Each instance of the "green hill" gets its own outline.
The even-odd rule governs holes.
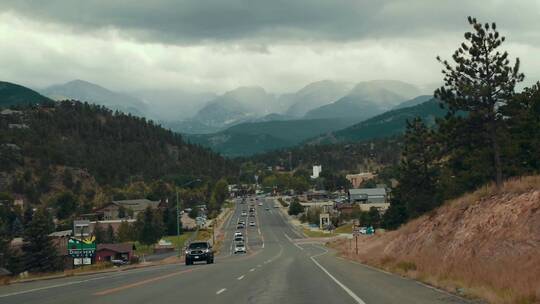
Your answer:
[[[150,181],[179,175],[203,178],[209,180],[235,173],[234,164],[208,149],[185,142],[182,136],[142,118],[115,112],[101,106],[73,101],[62,101],[38,109],[22,108],[22,114],[12,115],[0,121],[0,142],[10,144],[0,152],[0,171],[13,172],[29,170],[33,167],[41,167],[38,172],[48,172],[42,166],[64,166],[83,169],[93,176],[99,184],[111,186],[122,185],[136,178]],[[26,128],[10,128],[8,123],[24,124]]]
[[[41,104],[53,101],[30,89],[23,86],[19,85],[13,83],[0,81],[0,108],[13,106],[35,104]]]
[[[403,133],[406,127],[406,121],[420,116],[429,125],[433,125],[437,117],[442,117],[446,114],[446,110],[440,108],[439,104],[434,98],[428,101],[415,106],[397,109],[386,112],[349,127],[309,141],[312,143],[352,142],[393,136]]]
[[[208,147],[227,156],[245,156],[281,148],[293,146],[309,138],[344,128],[353,124],[358,121],[355,119],[316,119],[312,120],[293,120],[244,123],[233,126],[223,131],[212,134],[187,135],[190,142],[200,144]]]

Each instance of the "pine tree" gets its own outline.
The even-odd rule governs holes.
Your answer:
[[[49,235],[51,225],[52,227],[51,218],[45,209],[38,209],[29,225],[27,226],[23,237],[24,241],[22,248],[24,255],[25,270],[32,272],[48,272],[58,270],[60,265],[56,249]]]
[[[501,53],[498,49],[505,40],[504,36],[499,35],[495,23],[482,25],[474,18],[469,17],[468,22],[473,28],[473,32],[466,32],[464,36],[466,40],[455,52],[452,57],[455,65],[450,64],[447,60],[436,59],[444,65],[443,70],[445,85],[435,91],[435,96],[448,108],[450,116],[455,116],[465,112],[463,122],[471,127],[466,132],[478,132],[489,144],[492,156],[496,184],[501,187],[503,175],[503,168],[499,138],[503,117],[500,112],[500,107],[510,101],[513,95],[516,84],[524,79],[524,75],[519,72],[520,62],[518,58],[512,66],[509,62],[507,51]]]
[[[134,235],[133,229],[127,221],[122,221],[119,227],[118,226],[117,238],[118,242],[124,242],[131,241],[135,240]]]
[[[161,217],[159,213],[154,211],[148,206],[143,213],[139,215],[136,224],[138,236],[138,241],[142,244],[146,245],[150,245],[154,244],[163,236],[164,230],[163,222]]]
[[[105,235],[107,243],[115,243],[116,240],[114,230],[111,224],[109,224],[106,231]]]
[[[303,212],[304,208],[303,207],[300,203],[297,197],[296,199],[296,196],[289,206],[288,214],[291,215],[297,215],[302,212]]]
[[[393,196],[390,207],[384,218],[386,228],[396,228],[410,218],[414,218],[431,210],[439,205],[442,201],[438,190],[439,164],[437,163],[440,153],[438,141],[436,133],[425,125],[420,118],[416,118],[411,122],[407,122],[407,128],[404,138],[404,145],[402,153],[402,159],[398,171],[398,180],[399,184],[393,192]]]
[[[96,240],[96,243],[100,244],[104,243],[108,243],[106,239],[106,234],[104,230],[99,223],[98,221],[94,227],[94,229],[93,233]]]

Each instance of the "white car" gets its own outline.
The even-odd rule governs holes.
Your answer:
[[[243,253],[247,253],[246,248],[244,243],[237,243],[234,248],[234,254]]]
[[[235,238],[238,237],[243,237],[242,233],[240,232],[235,232],[234,236]]]
[[[260,202],[259,201],[258,206],[263,206],[263,204],[264,203]]]
[[[241,216],[245,217],[246,215],[247,217],[247,214],[244,210],[241,214]]]
[[[243,236],[235,236],[234,241],[237,243],[243,243],[244,241],[244,240]]]
[[[255,227],[255,222],[253,221],[252,220],[249,224],[250,227]]]

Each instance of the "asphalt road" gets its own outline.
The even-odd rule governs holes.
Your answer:
[[[273,208],[273,199],[265,199],[263,207],[257,206],[257,227],[246,227],[248,254],[234,255],[232,251],[232,240],[241,209],[248,209],[248,205],[239,205],[226,225],[226,240],[214,264],[178,265],[166,265],[107,274],[91,275],[32,282],[0,287],[0,303],[150,303],[358,303],[400,303],[404,304],[443,303],[467,303],[461,299],[410,280],[375,270],[368,267],[338,258],[318,244],[297,244],[295,240],[301,237],[278,210]],[[271,207],[268,212],[264,207]]]

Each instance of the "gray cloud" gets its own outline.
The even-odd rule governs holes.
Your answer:
[[[250,40],[308,40],[317,39],[333,41],[347,41],[378,37],[394,37],[406,35],[432,35],[442,31],[455,31],[456,24],[463,25],[467,15],[475,15],[487,21],[500,21],[508,30],[535,32],[540,26],[539,16],[540,6],[539,1],[509,1],[491,0],[487,1],[409,0],[405,1],[371,0],[227,0],[153,0],[141,1],[121,0],[111,1],[89,0],[84,1],[62,0],[5,0],[0,3],[0,10],[13,12],[34,19],[66,25],[77,31],[93,31],[111,28],[120,30],[124,34],[139,40],[172,44],[200,43],[205,41]]]
[[[447,58],[463,39],[463,32],[469,29],[465,19],[467,15],[477,16],[481,21],[496,21],[503,34],[509,38],[503,48],[509,50],[512,57],[520,56],[529,83],[540,78],[540,0],[505,1],[501,0],[472,1],[468,0],[259,0],[117,0],[113,1],[87,0],[1,0],[0,8],[0,79],[35,86],[42,86],[79,78],[98,83],[117,90],[151,89],[158,88],[221,92],[241,85],[260,85],[271,91],[283,92],[295,90],[310,82],[325,79],[356,81],[375,79],[397,79],[419,84],[437,83],[441,79],[440,66],[434,59],[437,54]]]

